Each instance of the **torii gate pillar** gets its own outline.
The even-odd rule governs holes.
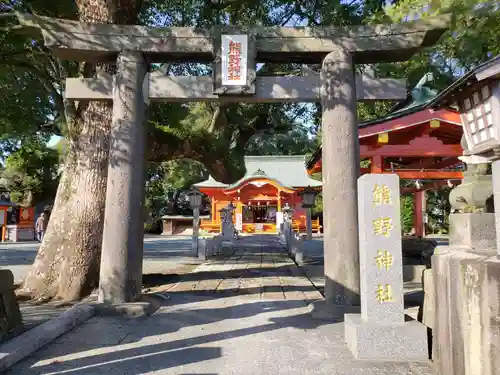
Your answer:
[[[321,72],[322,136],[323,190],[324,222],[324,260],[325,282],[325,299],[334,305],[347,306],[359,305],[360,274],[359,269],[357,178],[360,174],[360,164],[357,119],[357,99],[355,85],[354,67],[352,55],[349,51],[339,49],[328,54],[323,61]]]
[[[404,86],[392,81],[361,80],[356,94],[353,55],[358,65],[408,60],[417,49],[435,44],[451,20],[449,15],[396,25],[366,25],[337,28],[303,28],[247,27],[245,33],[238,29],[224,27],[216,32],[222,39],[215,41],[212,31],[187,28],[152,29],[141,26],[102,24],[89,26],[72,20],[59,20],[33,15],[17,15],[22,25],[41,30],[45,46],[60,58],[79,61],[108,62],[118,55],[118,74],[113,84],[110,76],[96,79],[67,79],[65,97],[69,100],[114,100],[113,116],[99,296],[101,301],[116,303],[133,301],[140,295],[142,251],[142,212],[145,135],[144,122],[145,108],[144,99],[162,101],[287,102],[321,100],[323,107],[323,186],[324,196],[326,300],[330,306],[359,306],[359,260],[357,202],[357,179],[359,175],[359,149],[356,110],[356,100],[402,99],[406,97]],[[143,86],[146,70],[143,53],[149,63],[172,61],[215,61],[214,56],[225,58],[224,79],[217,73],[222,66],[216,66],[215,77],[170,77],[163,74],[150,74]],[[285,62],[318,63],[326,53],[320,77],[321,91],[316,77],[260,77],[254,80],[255,62]],[[231,49],[231,43],[239,46]]]
[[[141,296],[142,280],[143,236],[143,216],[145,153],[146,132],[144,123],[146,108],[143,91],[143,84],[147,71],[147,65],[141,52],[124,51],[118,56],[116,73],[113,89],[113,106],[106,199],[99,287],[99,301],[109,303],[122,303],[136,300]]]

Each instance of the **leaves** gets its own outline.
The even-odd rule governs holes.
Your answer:
[[[0,175],[2,188],[10,192],[11,196],[11,200],[30,206],[38,202],[46,199],[50,200],[54,198],[57,186],[58,176],[58,155],[55,151],[48,149],[45,145],[47,139],[43,137],[38,136],[27,138],[20,142],[19,147],[8,156],[5,161],[5,165]]]
[[[139,19],[144,24],[166,27],[181,26],[211,27],[218,24],[249,25],[319,25],[323,26],[402,21],[418,17],[424,18],[438,13],[453,12],[457,21],[436,46],[416,54],[410,61],[396,64],[378,64],[375,69],[380,76],[406,78],[411,89],[423,75],[429,71],[434,73],[436,88],[443,88],[464,71],[500,52],[500,12],[496,2],[483,0],[448,0],[439,2],[419,0],[380,1],[376,0],[343,1],[306,0],[298,2],[283,0],[248,1],[226,0],[215,2],[204,0],[146,0],[143,4]],[[320,105],[282,104],[243,104],[219,105],[211,103],[196,103],[178,104],[153,104],[150,110],[149,148],[152,169],[163,168],[166,160],[175,160],[168,175],[179,179],[177,187],[198,174],[186,158],[202,163],[214,177],[224,182],[233,182],[244,174],[243,158],[244,154],[285,154],[308,153],[321,138],[310,135],[320,134]],[[24,137],[35,137],[40,131],[68,133],[65,116],[69,104],[62,101],[65,78],[79,75],[79,65],[54,58],[38,41],[13,33],[4,33],[0,37],[0,107],[3,115],[0,119],[1,147],[6,152],[14,152],[18,141]],[[23,0],[2,2],[2,12],[14,9],[57,17],[77,19],[77,13],[74,1]],[[393,107],[391,103],[377,102],[370,104],[363,103],[358,106],[359,121],[371,120],[385,115]],[[168,74],[183,75],[207,75],[211,73],[211,67],[199,64],[173,64],[168,67]],[[265,64],[258,74],[296,74],[300,67],[292,64]]]

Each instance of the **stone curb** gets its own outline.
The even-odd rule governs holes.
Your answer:
[[[144,316],[149,316],[158,310],[159,306],[152,302],[152,298],[148,298],[148,301],[134,302],[125,303],[119,304],[111,304],[95,303],[91,305],[95,308],[95,315],[100,316],[119,316],[129,318],[138,318]]]
[[[47,344],[86,321],[94,315],[95,310],[92,306],[85,304],[80,304],[72,307],[58,316],[24,333],[10,341],[0,347],[0,373],[12,366],[26,357],[32,354]]]

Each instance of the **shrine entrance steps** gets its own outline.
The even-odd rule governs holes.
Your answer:
[[[40,374],[117,374],[234,375],[318,374],[333,375],[381,374],[388,375],[429,375],[433,373],[428,364],[396,363],[373,363],[356,361],[344,344],[343,323],[314,319],[311,315],[311,302],[323,298],[287,254],[278,237],[264,235],[242,238],[227,245],[220,256],[205,262],[163,292],[162,306],[151,316],[134,319],[111,317],[95,317],[60,338],[54,343],[13,368],[9,374],[29,375]]]

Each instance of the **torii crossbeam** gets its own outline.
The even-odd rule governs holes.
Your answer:
[[[143,91],[145,99],[155,102],[215,101],[252,103],[257,102],[275,103],[284,102],[318,102],[321,98],[321,84],[319,76],[293,77],[257,77],[255,95],[240,95],[222,96],[214,93],[214,81],[212,77],[206,76],[166,76],[158,71],[146,74],[144,81]],[[404,80],[392,79],[375,79],[368,76],[358,76],[356,80],[357,101],[389,100],[400,100],[406,98],[406,85]],[[88,100],[109,101],[113,99],[113,79],[111,75],[88,79],[82,78],[68,78],[66,81],[65,98],[73,100]]]

